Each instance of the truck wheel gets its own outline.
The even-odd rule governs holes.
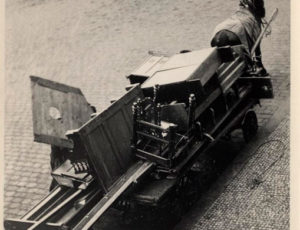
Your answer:
[[[244,119],[242,123],[242,127],[243,135],[245,141],[248,142],[256,135],[258,129],[258,125],[256,113],[252,110],[247,112]]]

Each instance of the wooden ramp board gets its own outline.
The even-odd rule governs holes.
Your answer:
[[[4,223],[5,230],[27,230],[35,224],[38,222],[36,221],[25,220],[13,219],[6,219]],[[60,230],[64,227],[60,224],[48,223],[45,223],[42,227],[43,230]]]
[[[65,135],[66,131],[72,129],[77,129],[90,119],[90,116],[93,112],[80,89],[41,78],[40,77],[30,76],[31,80],[32,100],[32,109],[33,123],[34,139],[35,141],[53,145],[63,147],[72,148],[73,144]]]
[[[116,182],[111,188],[109,192],[94,206],[91,210],[72,230],[88,230],[101,216],[113,203],[128,187],[134,183],[137,183],[137,180],[148,172],[149,172],[153,165],[153,163],[149,162],[145,162],[139,161],[129,168],[127,172],[119,178]]]
[[[134,156],[131,150],[131,142],[133,125],[132,116],[132,104],[139,98],[143,99],[143,94],[140,87],[136,86],[102,112],[95,117],[78,130],[81,139],[85,146],[90,159],[96,172],[97,178],[101,186],[105,192],[108,192],[110,188],[119,177],[128,170],[128,169],[134,162]]]

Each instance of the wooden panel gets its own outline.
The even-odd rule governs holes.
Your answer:
[[[79,134],[88,152],[89,157],[90,157],[97,175],[97,177],[105,191],[108,191],[112,185],[130,166],[133,162],[133,157],[130,149],[132,133],[132,112],[131,108],[133,103],[139,98],[144,98],[140,87],[137,86],[128,92],[122,97],[79,129]]]
[[[218,68],[221,64],[221,59],[217,50],[218,49],[213,49],[205,60],[201,63],[199,67],[194,73],[191,77],[190,79],[200,79],[200,81],[203,87],[206,84],[215,73]]]
[[[90,119],[90,115],[92,111],[88,103],[82,93],[80,89],[37,77],[31,75],[32,103],[33,129],[34,133],[34,141],[40,142],[58,146],[71,148],[73,145],[71,141],[66,138],[65,134],[67,130],[73,129],[77,129]]]

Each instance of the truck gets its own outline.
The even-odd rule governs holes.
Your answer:
[[[242,44],[236,46],[216,47],[192,51],[184,51],[173,55],[151,54],[142,64],[127,77],[130,83],[126,88],[127,92],[117,100],[113,100],[110,106],[100,113],[95,112],[85,98],[80,89],[34,76],[31,77],[34,141],[50,144],[60,149],[61,161],[51,174],[56,185],[46,197],[19,219],[6,219],[4,225],[6,230],[41,229],[72,229],[77,230],[92,229],[96,221],[100,221],[104,213],[111,207],[121,211],[124,223],[153,216],[163,217],[164,213],[172,213],[178,217],[195,202],[201,182],[197,176],[203,155],[221,138],[229,135],[233,130],[241,129],[246,143],[256,134],[258,127],[257,118],[253,108],[260,103],[260,100],[273,98],[271,76],[258,76],[253,69],[254,65],[245,54]]]

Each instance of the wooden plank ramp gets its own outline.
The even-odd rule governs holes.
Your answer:
[[[109,190],[105,195],[90,211],[72,230],[88,230],[101,216],[126,189],[132,184],[137,182],[137,180],[148,172],[149,172],[153,165],[151,162],[147,162],[139,161],[129,168],[129,170],[124,174],[113,184]]]
[[[71,201],[78,195],[83,191],[81,190],[76,190],[67,198],[57,206],[50,212],[44,216],[39,220],[33,224],[33,225],[28,228],[28,230],[32,230],[41,228],[41,226],[45,226],[45,224],[49,218],[50,218],[56,213],[63,207],[68,203]]]

